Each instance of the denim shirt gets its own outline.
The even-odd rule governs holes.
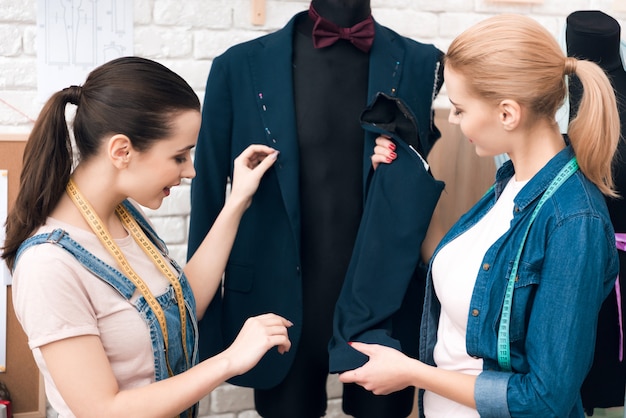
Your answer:
[[[483,370],[477,377],[474,394],[477,409],[481,417],[584,417],[580,395],[580,387],[592,364],[598,312],[602,303],[614,284],[618,270],[618,261],[613,230],[602,193],[578,170],[545,202],[530,229],[520,261],[513,298],[510,322],[510,347],[512,372],[502,371],[498,365],[497,344],[499,321],[509,274],[530,217],[541,196],[561,169],[574,155],[570,145],[554,157],[527,183],[514,199],[514,214],[509,230],[488,249],[478,272],[470,304],[466,334],[466,351],[471,356],[483,359]],[[497,173],[495,186],[449,230],[436,249],[433,258],[442,247],[477,223],[492,207],[514,172],[512,164],[509,160]],[[433,355],[441,306],[434,291],[431,260],[427,281],[425,304],[421,327],[420,360],[434,366]]]

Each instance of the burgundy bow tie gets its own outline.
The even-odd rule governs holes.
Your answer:
[[[340,39],[348,40],[357,48],[365,52],[369,51],[373,42],[375,31],[373,19],[371,15],[364,20],[349,28],[343,28],[328,20],[320,16],[316,11],[311,4],[308,12],[310,17],[314,21],[313,34],[313,42],[315,48],[323,48],[332,45]]]

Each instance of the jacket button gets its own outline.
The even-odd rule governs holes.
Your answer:
[[[472,309],[471,314],[473,315],[471,316],[477,317],[479,314],[479,310],[477,309]]]
[[[488,271],[490,267],[490,264],[486,263],[484,263],[482,267],[484,269],[482,270]]]

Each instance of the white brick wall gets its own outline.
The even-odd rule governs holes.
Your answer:
[[[297,12],[307,8],[310,0],[267,0],[265,26],[253,26],[250,20],[250,0],[134,0],[134,53],[161,62],[183,76],[197,92],[201,99],[212,59],[233,44],[248,40],[280,28]],[[482,0],[372,0],[373,13],[377,20],[402,34],[418,40],[433,43],[444,51],[453,37],[472,24],[490,15],[507,12],[527,14],[537,19],[557,36],[560,32],[567,15],[573,11],[584,9],[599,9],[615,17],[621,23],[624,33],[626,14],[626,0],[544,0],[542,4],[510,3]],[[36,36],[36,0],[0,0],[0,133],[28,133],[41,107],[36,98],[37,81],[35,40]],[[175,189],[158,211],[147,210],[156,228],[167,242],[172,254],[181,264],[185,262],[189,207],[189,182]],[[202,401],[202,418],[256,418],[251,390],[224,385]],[[329,380],[329,417],[342,417],[340,401],[341,385],[332,376]],[[437,106],[446,107],[445,90],[437,101]]]

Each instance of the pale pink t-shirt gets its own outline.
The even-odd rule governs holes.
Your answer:
[[[44,377],[46,393],[52,407],[63,417],[74,417],[56,388],[40,352],[41,346],[67,338],[86,335],[99,335],[121,390],[146,385],[154,381],[154,368],[152,348],[148,327],[135,308],[112,287],[88,271],[66,250],[52,244],[40,244],[32,247],[22,254],[13,275],[12,290],[13,301],[17,318],[25,331],[36,362]],[[155,296],[163,294],[167,289],[169,283],[130,236],[115,240],[136,272],[146,283]],[[47,233],[56,228],[61,228],[68,232],[71,238],[105,262],[117,268],[117,264],[93,233],[49,218],[46,223],[37,233]]]

